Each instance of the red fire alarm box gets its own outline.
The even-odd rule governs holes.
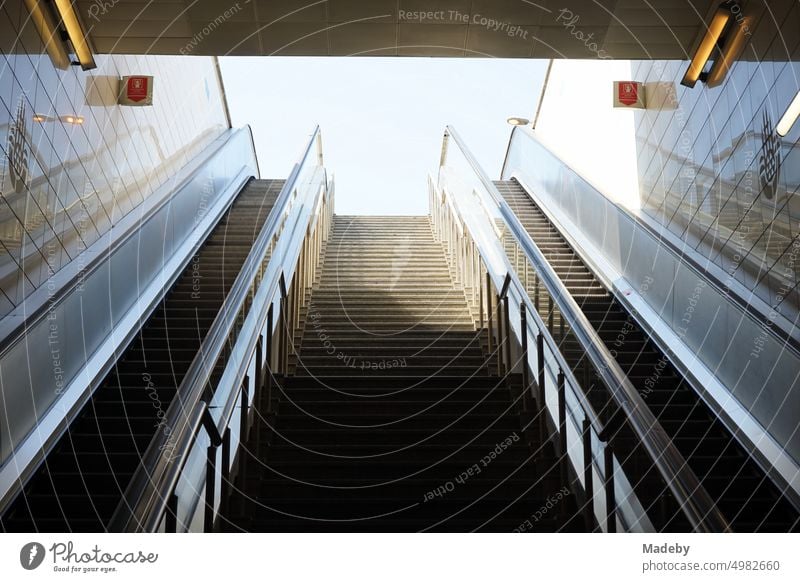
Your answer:
[[[153,76],[146,76],[139,75],[135,76],[127,76],[122,78],[120,85],[120,95],[119,104],[130,106],[147,106],[152,105],[153,83]]]
[[[634,108],[645,109],[645,93],[643,83],[632,81],[614,81],[614,107]]]

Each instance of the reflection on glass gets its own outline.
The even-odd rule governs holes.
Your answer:
[[[731,282],[738,281],[774,308],[789,300],[786,315],[791,316],[800,306],[797,297],[798,270],[797,247],[800,175],[800,149],[797,144],[800,131],[796,128],[782,137],[776,130],[781,111],[797,92],[797,62],[736,63],[729,80],[715,93],[699,96],[699,92],[681,94],[676,108],[658,108],[637,113],[637,140],[642,206],[646,212],[723,269]],[[639,75],[652,77],[668,67],[657,62],[642,62]]]
[[[74,66],[64,73],[55,69],[32,28],[18,29],[26,24],[9,19],[9,9],[0,12],[0,32],[5,40],[25,38],[25,43],[3,41],[0,71],[0,271],[0,317],[7,313],[33,290],[98,239],[221,133],[226,124],[220,91],[207,91],[207,87],[219,87],[213,60],[205,58],[98,56],[98,68],[89,74]],[[128,108],[115,105],[117,78],[131,73],[152,74],[161,79],[152,108]],[[11,0],[20,14],[25,10],[22,0]]]

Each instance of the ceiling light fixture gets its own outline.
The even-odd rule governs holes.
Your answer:
[[[54,0],[57,9],[79,62],[83,70],[87,70],[96,68],[96,64],[91,50],[86,32],[79,19],[71,0]]]
[[[708,87],[715,87],[721,85],[734,62],[738,59],[742,52],[748,38],[749,24],[749,19],[745,17],[742,21],[738,21],[732,26],[732,30],[726,34],[720,52],[720,56],[715,59],[711,69],[705,78],[701,77],[705,82]]]
[[[732,16],[730,10],[724,7],[719,7],[715,13],[711,23],[708,28],[694,55],[681,83],[683,85],[692,88],[701,77],[702,72],[711,56]]]
[[[530,120],[526,118],[520,117],[510,117],[507,119],[507,123],[513,126],[526,126],[530,124]]]
[[[791,130],[794,124],[800,116],[800,91],[799,91],[777,125],[776,131],[781,137],[785,137]]]
[[[25,0],[26,6],[30,14],[31,20],[39,35],[42,41],[54,67],[61,69],[67,69],[70,64],[70,59],[61,41],[60,34],[54,22],[50,11],[42,7],[43,2],[39,0]]]

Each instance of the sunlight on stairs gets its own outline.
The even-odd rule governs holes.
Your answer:
[[[270,401],[260,403],[261,416],[246,447],[244,464],[225,527],[229,531],[537,531],[580,530],[583,517],[571,519],[576,513],[574,497],[561,481],[551,444],[539,442],[538,418],[521,414],[518,377],[499,378],[486,349],[486,331],[478,329],[462,289],[454,284],[442,246],[433,239],[429,217],[336,216],[318,280],[314,284],[303,330],[296,331],[295,375],[282,378]]]

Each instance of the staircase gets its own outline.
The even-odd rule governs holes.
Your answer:
[[[800,527],[800,517],[797,511],[702,400],[616,299],[608,293],[541,210],[515,180],[495,182],[497,188],[572,295],[615,358],[713,499],[736,531],[790,531]],[[581,368],[584,355],[577,342],[568,335],[561,342],[562,353],[575,370]],[[656,492],[652,469],[647,474],[640,468],[640,497]],[[604,390],[590,389],[588,396],[598,411],[607,406],[609,398]],[[661,524],[666,529],[682,529],[678,523]],[[631,454],[628,462],[637,462],[638,455]]]
[[[270,400],[259,403],[260,416],[241,454],[241,469],[222,528],[229,531],[291,532],[542,531],[580,530],[584,517],[576,517],[575,495],[561,479],[551,444],[539,440],[538,419],[520,414],[518,379],[497,377],[484,348],[485,331],[477,328],[462,288],[455,286],[441,245],[434,241],[428,216],[386,217],[336,216],[302,329],[295,332],[294,374],[281,379]]]

